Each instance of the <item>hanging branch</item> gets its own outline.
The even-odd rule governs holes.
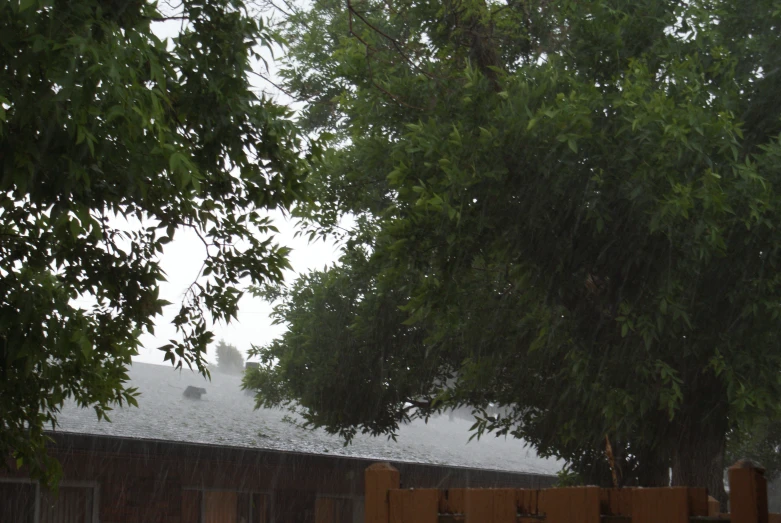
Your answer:
[[[400,105],[413,109],[423,111],[424,109],[405,102],[395,95],[384,88],[375,81],[371,64],[370,52],[376,51],[373,47],[353,29],[353,21],[352,14],[354,13],[372,28],[375,28],[370,24],[352,8],[351,1],[348,0],[348,23],[350,33],[365,46],[367,55],[367,63],[369,71],[369,77],[373,86],[388,96]],[[410,63],[412,63],[410,59],[400,52],[401,55]],[[381,32],[379,32],[387,38],[391,38]]]
[[[372,47],[370,45],[353,31],[352,22],[352,16],[353,14],[361,20],[365,25],[384,38],[391,42],[391,43],[397,51],[411,66],[429,79],[435,79],[435,77],[415,63],[407,54],[399,42],[394,38],[389,35],[373,24],[353,7],[351,0],[347,0],[347,4],[349,13],[349,20],[350,32],[358,38],[363,43],[368,47]]]

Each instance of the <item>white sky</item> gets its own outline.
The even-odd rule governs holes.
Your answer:
[[[180,307],[184,292],[196,278],[205,256],[205,247],[191,230],[179,230],[174,241],[168,244],[161,258],[161,265],[167,276],[167,282],[162,283],[160,297],[172,303],[164,309],[164,314],[156,319],[154,335],[147,334],[142,337],[143,347],[135,360],[150,363],[164,363],[163,356],[156,348],[165,344],[172,338],[177,338],[175,329],[171,323]],[[261,299],[246,294],[240,302],[238,319],[229,324],[215,324],[212,329],[215,334],[215,343],[221,339],[237,347],[244,355],[254,345],[266,344],[283,332],[285,327],[271,325],[270,313],[273,306]],[[321,269],[335,261],[339,255],[333,242],[326,243],[321,240],[311,244],[303,237],[294,238],[295,228],[293,222],[288,220],[279,212],[274,211],[271,215],[280,233],[274,237],[278,244],[292,248],[290,259],[293,270],[286,273],[286,282],[291,283],[297,275],[316,268]],[[159,38],[174,38],[180,29],[180,22],[155,23],[153,29]],[[274,96],[278,103],[289,103],[285,96],[278,92],[270,85],[252,74],[250,80],[254,87]],[[273,70],[273,60],[269,53],[264,50],[263,54]],[[206,358],[212,362],[216,361],[211,347]],[[255,69],[266,74],[263,64],[256,62]]]
[[[167,245],[161,260],[161,265],[169,279],[161,285],[161,298],[173,303],[164,309],[164,314],[156,320],[155,335],[145,335],[142,339],[144,348],[134,360],[151,363],[163,363],[163,353],[155,349],[168,342],[169,338],[176,338],[176,332],[171,322],[179,309],[184,292],[195,279],[205,257],[205,247],[191,230],[179,230],[174,241]],[[222,339],[235,346],[244,354],[253,345],[263,345],[284,331],[283,326],[272,326],[270,317],[271,305],[261,299],[246,294],[240,302],[238,319],[227,325],[219,324],[214,325],[215,341]],[[312,269],[320,269],[336,260],[338,253],[335,244],[321,241],[311,244],[303,237],[294,238],[294,224],[284,219],[280,213],[272,213],[280,234],[276,236],[277,243],[293,248],[290,259],[293,270],[286,273],[286,282],[292,282],[296,275]],[[214,363],[214,354],[209,350],[208,359]]]

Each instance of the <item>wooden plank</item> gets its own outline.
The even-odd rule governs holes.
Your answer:
[[[204,494],[204,512],[205,520],[210,523],[232,523],[237,521],[237,493],[230,491],[206,491]]]
[[[438,523],[438,513],[439,493],[439,489],[402,489],[402,490],[389,490],[389,523]]]
[[[539,491],[538,508],[538,514],[544,514],[546,523],[600,523],[600,489],[596,487],[570,487],[566,488],[546,489]]]
[[[539,490],[525,489],[516,490],[516,501],[517,511],[521,514],[538,514],[538,504]]]
[[[252,493],[252,523],[268,523],[269,519],[269,499],[266,494],[256,493]]]
[[[393,467],[388,463],[377,463],[368,467],[365,472],[365,523],[389,523],[389,504],[388,492],[393,489],[398,489],[400,485],[400,476],[398,470]]]
[[[201,500],[201,491],[195,490],[182,490],[181,500],[182,502],[182,508],[181,523],[199,523],[201,519],[201,509],[202,505]]]
[[[462,511],[465,517],[466,523],[487,522],[493,522],[494,515],[493,512],[493,494],[491,490],[485,489],[465,489],[464,494]],[[514,523],[514,519],[511,523]]]
[[[456,514],[463,514],[465,523],[516,523],[517,512],[516,501],[516,489],[450,489],[449,498],[445,504],[446,512]]]
[[[496,523],[516,523],[517,511],[516,499],[517,489],[450,489],[440,492],[439,501],[439,512],[443,514],[461,514],[467,523],[485,522]]]
[[[781,523],[781,514],[771,513],[768,516],[768,522],[771,523]]]
[[[632,489],[632,506],[631,519],[632,523],[689,523],[690,514],[688,492],[687,487],[673,487],[669,488],[642,488]]]
[[[622,516],[631,516],[631,496],[632,489],[628,488],[604,488],[600,490],[600,507],[601,513],[605,515]]]
[[[692,487],[687,488],[688,493],[689,516],[709,516],[709,497],[706,488]]]
[[[448,489],[440,491],[439,498],[439,512],[443,514],[462,514],[464,505],[464,491],[467,489],[456,488],[452,489]]]
[[[334,520],[335,507],[333,498],[317,498],[315,504],[315,523],[336,523]]]
[[[718,517],[721,513],[720,508],[720,504],[718,500],[711,496],[708,496],[708,516],[714,517]]]
[[[742,460],[730,467],[728,473],[730,488],[730,514],[732,523],[768,523],[769,519],[767,499],[767,485],[763,469],[748,461]]]
[[[516,489],[492,489],[493,499],[493,519],[494,523],[516,523],[517,512],[516,497]]]

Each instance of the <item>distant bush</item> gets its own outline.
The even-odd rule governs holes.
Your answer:
[[[244,362],[243,356],[235,346],[227,344],[222,339],[217,345],[216,349],[217,363],[217,369],[221,372],[232,374],[240,374],[243,372]]]

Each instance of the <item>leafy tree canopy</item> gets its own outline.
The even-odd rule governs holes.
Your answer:
[[[141,334],[153,331],[153,321],[166,304],[159,296],[159,285],[166,278],[157,260],[165,245],[185,227],[200,235],[207,255],[199,277],[186,292],[174,323],[180,337],[160,348],[171,363],[193,365],[206,374],[204,351],[213,338],[207,322],[234,318],[245,281],[261,284],[280,280],[288,251],[272,242],[267,209],[288,208],[299,194],[304,164],[301,141],[286,109],[256,95],[249,85],[250,61],[259,58],[259,48],[271,44],[271,35],[240,0],[183,0],[175,11],[164,16],[153,1],[21,0],[0,3],[0,258],[0,456],[14,455],[19,465],[28,464],[35,475],[51,479],[58,469],[45,455],[45,426],[56,426],[57,412],[68,397],[103,418],[113,405],[135,404],[135,390],[126,386],[126,369],[138,348]],[[170,42],[155,37],[152,24],[172,18],[182,31]]]
[[[244,370],[244,360],[242,355],[234,345],[229,345],[222,340],[216,345],[217,368],[219,371],[231,374],[241,374]]]
[[[506,1],[448,0],[443,2],[326,0],[290,12],[284,34],[291,44],[285,87],[308,104],[301,121],[307,130],[324,132],[333,145],[315,166],[312,184],[316,202],[299,215],[311,237],[338,231],[341,217],[352,216],[357,227],[342,236],[346,245],[339,265],[311,273],[267,297],[281,300],[275,315],[290,331],[257,352],[266,365],[246,378],[264,406],[297,401],[308,421],[349,438],[357,432],[391,434],[407,419],[467,404],[477,410],[476,432],[524,438],[543,454],[560,457],[591,483],[611,481],[604,454],[606,435],[611,442],[622,484],[665,485],[672,467],[674,484],[702,485],[721,495],[726,436],[779,409],[781,366],[777,329],[781,300],[781,198],[777,189],[781,172],[781,3],[777,0]],[[498,418],[481,415],[488,402],[507,407]]]

